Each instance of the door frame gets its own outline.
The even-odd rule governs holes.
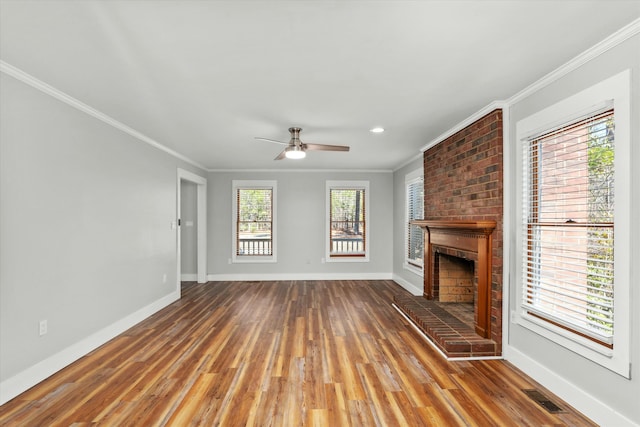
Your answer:
[[[196,184],[196,203],[197,247],[197,283],[207,283],[207,225],[206,218],[207,196],[207,179],[181,168],[177,168],[177,207],[176,205],[177,238],[176,244],[177,248],[177,290],[180,295],[181,283],[181,228],[180,224],[181,214],[181,182],[186,181]]]

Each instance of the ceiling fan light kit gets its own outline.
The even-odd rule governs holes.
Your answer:
[[[304,143],[299,139],[299,134],[302,129],[298,127],[291,127],[289,130],[291,137],[290,142],[286,142],[260,137],[255,137],[255,139],[261,140],[284,145],[288,145],[274,160],[280,160],[284,158],[293,159],[301,159],[306,157],[306,150],[317,151],[350,151],[350,146],[320,144]]]
[[[301,159],[306,157],[306,153],[302,148],[301,146],[290,146],[285,149],[285,157],[289,159]]]

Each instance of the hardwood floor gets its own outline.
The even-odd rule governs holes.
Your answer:
[[[392,281],[285,281],[277,282],[211,282],[203,285],[184,283],[183,298],[9,402],[0,407],[0,426],[55,426],[120,425],[139,426],[184,425],[261,426],[446,426],[450,425],[497,426],[595,425],[504,361],[447,362],[432,349],[390,305],[394,294],[406,292]],[[522,389],[538,389],[564,410],[553,415],[528,398]]]

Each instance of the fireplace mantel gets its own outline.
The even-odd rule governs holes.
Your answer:
[[[490,235],[496,227],[496,221],[490,220],[429,220],[424,219],[420,220],[414,220],[410,222],[413,224],[424,228],[428,228],[434,230],[440,230],[452,232],[465,232],[473,234],[479,234]]]
[[[428,299],[434,299],[433,287],[434,277],[435,247],[449,248],[466,252],[477,254],[477,298],[475,298],[475,329],[477,334],[483,337],[490,337],[491,313],[491,285],[492,263],[492,234],[497,222],[490,220],[415,220],[410,223],[419,226],[425,231],[424,264],[425,268],[424,287],[424,297]]]

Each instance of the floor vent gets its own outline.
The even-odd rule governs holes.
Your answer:
[[[562,408],[557,405],[549,399],[539,391],[535,389],[522,389],[523,392],[531,399],[544,408],[550,413],[558,413],[563,412]]]

